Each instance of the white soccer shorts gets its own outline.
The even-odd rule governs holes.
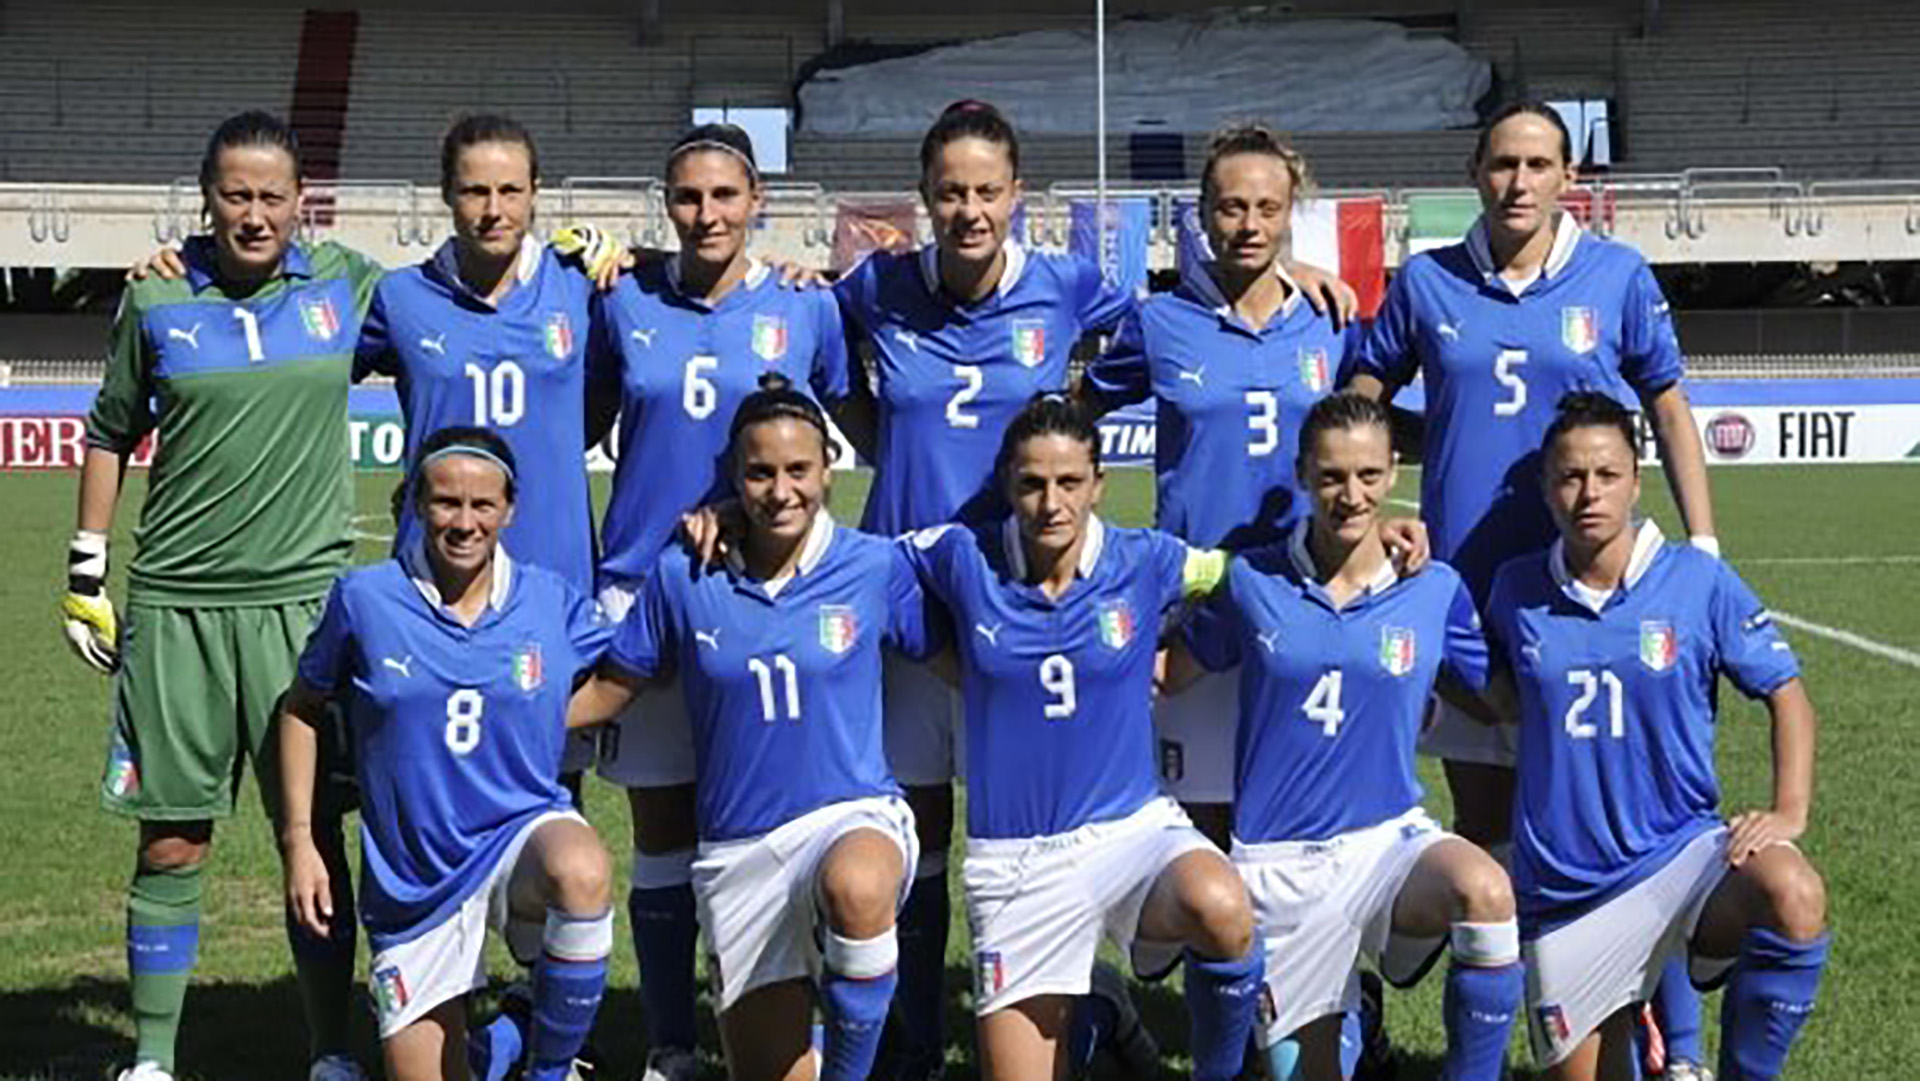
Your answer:
[[[1163,790],[1185,804],[1231,804],[1234,799],[1235,772],[1234,753],[1239,710],[1239,672],[1206,673],[1180,694],[1157,700],[1153,714],[1158,743],[1158,764]]]
[[[1137,945],[1165,951],[1171,944],[1134,942],[1142,909],[1159,875],[1178,858],[1194,850],[1218,851],[1192,824],[1174,800],[1158,796],[1125,819],[1088,824],[1063,834],[1030,838],[969,839],[963,873],[967,910],[975,949],[976,1013],[983,1016],[1042,994],[1086,994],[1102,934],[1131,954]]]
[[[1420,754],[1444,760],[1514,768],[1517,761],[1518,726],[1513,724],[1488,725],[1475,719],[1436,697],[1431,700],[1426,723],[1416,745]]]
[[[697,777],[691,724],[681,686],[675,685],[641,692],[616,719],[600,729],[598,773],[605,781],[627,788],[666,787],[693,783]],[[636,589],[610,584],[601,588],[598,599],[609,620],[616,625],[624,620],[635,599]]]
[[[896,781],[907,787],[945,786],[957,777],[965,777],[965,738],[960,694],[925,665],[887,651],[883,658],[883,731],[885,752]]]
[[[1721,827],[1702,834],[1659,870],[1589,912],[1521,945],[1527,980],[1526,997],[1533,1052],[1541,1066],[1551,1066],[1566,1058],[1613,1013],[1633,1003],[1650,1001],[1668,960],[1675,952],[1687,950],[1706,903],[1729,871],[1726,857],[1728,829]]]
[[[1395,900],[1421,856],[1435,843],[1452,837],[1418,806],[1395,819],[1319,842],[1234,843],[1232,859],[1248,888],[1266,964],[1265,1044],[1272,1045],[1315,1019],[1357,1007],[1357,986],[1349,978],[1362,954],[1376,959],[1388,943]]]
[[[898,903],[903,904],[913,882],[918,849],[913,817],[904,800],[890,796],[845,801],[817,809],[758,837],[700,845],[692,870],[699,922],[714,952],[719,979],[719,1012],[723,1012],[751,991],[770,984],[803,977],[819,977],[822,963],[820,943],[825,927],[817,883],[822,863],[835,842],[855,829],[874,829],[891,838],[901,851],[903,867]]]
[[[384,1041],[443,1003],[486,985],[485,948],[488,929],[504,934],[508,916],[508,887],[522,850],[537,829],[553,820],[587,822],[573,811],[551,811],[533,818],[510,842],[486,880],[440,924],[407,941],[376,952],[370,964],[369,989],[373,994],[379,1034]]]

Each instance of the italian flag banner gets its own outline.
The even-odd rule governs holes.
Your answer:
[[[1410,193],[1405,196],[1407,216],[1407,257],[1458,243],[1464,239],[1481,213],[1481,203],[1477,194],[1450,192],[1446,193]],[[1560,206],[1585,228],[1611,228],[1613,221],[1613,199],[1606,189],[1592,190],[1583,188],[1569,191],[1562,196]]]
[[[1385,294],[1385,201],[1378,197],[1347,199],[1318,198],[1295,204],[1292,215],[1292,259],[1335,272],[1358,292],[1361,318],[1373,319]],[[1211,257],[1210,247],[1194,200],[1181,200],[1176,206],[1178,264],[1183,275]]]

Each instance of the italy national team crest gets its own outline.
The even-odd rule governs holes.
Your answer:
[[[822,605],[819,610],[819,637],[822,647],[835,655],[844,655],[853,648],[857,640],[858,624],[854,608],[842,605]]]
[[[1046,358],[1046,324],[1044,320],[1013,320],[1011,328],[1013,355],[1022,365],[1031,368],[1039,366]]]
[[[112,740],[104,783],[105,791],[110,797],[123,800],[132,798],[139,791],[139,773],[138,766],[126,741],[116,732]]]
[[[1126,598],[1114,598],[1100,603],[1098,611],[1099,630],[1102,643],[1112,650],[1123,650],[1132,640],[1136,631],[1135,617]]]
[[[565,312],[553,312],[548,315],[544,330],[545,348],[557,360],[565,360],[573,353],[574,337],[570,322]]]
[[[1539,1027],[1550,1043],[1557,1046],[1571,1039],[1572,1033],[1563,1008],[1556,1004],[1540,1005],[1536,1011]]]
[[[323,342],[331,342],[339,333],[341,328],[339,318],[330,298],[320,296],[304,298],[300,303],[300,313],[305,330],[310,337]]]
[[[765,362],[772,363],[782,359],[787,353],[789,339],[787,321],[783,316],[771,314],[756,314],[752,328],[751,347],[755,355]]]
[[[400,970],[395,966],[389,965],[376,969],[372,974],[373,993],[378,1001],[380,1014],[391,1016],[405,1007],[411,997]]]
[[[516,650],[513,661],[513,677],[515,685],[523,692],[532,692],[540,688],[543,682],[543,663],[541,650],[538,643],[527,643]]]
[[[1649,620],[1641,622],[1639,656],[1643,665],[1654,672],[1662,672],[1672,668],[1677,661],[1679,646],[1676,631],[1670,622]]]
[[[1318,394],[1327,390],[1331,383],[1327,352],[1323,349],[1300,349],[1298,356],[1300,378],[1304,386],[1312,392]]]
[[[976,957],[978,994],[982,996],[996,994],[1006,987],[1006,970],[1001,953],[997,951],[978,951]]]
[[[1598,346],[1599,334],[1597,312],[1593,307],[1564,307],[1562,311],[1562,332],[1563,344],[1573,353],[1588,353]]]
[[[1381,665],[1392,675],[1398,677],[1405,676],[1414,669],[1416,656],[1416,635],[1412,628],[1385,626],[1381,631],[1380,654]]]

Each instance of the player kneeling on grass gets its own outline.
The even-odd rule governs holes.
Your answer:
[[[1508,561],[1495,576],[1487,613],[1489,635],[1512,670],[1518,693],[1520,728],[1514,874],[1528,978],[1527,1001],[1536,1055],[1555,1079],[1633,1078],[1632,1005],[1648,1000],[1669,957],[1689,955],[1697,985],[1726,982],[1718,1074],[1723,1081],[1778,1078],[1794,1038],[1812,1010],[1827,952],[1824,882],[1793,842],[1806,827],[1812,787],[1816,719],[1792,653],[1761,603],[1726,563],[1691,547],[1667,544],[1653,521],[1636,520],[1640,454],[1633,418],[1602,394],[1576,393],[1565,396],[1542,444],[1544,494],[1560,534],[1550,550]],[[1722,674],[1749,697],[1763,699],[1772,718],[1773,808],[1721,819],[1713,754],[1717,682]]]
[[[862,1081],[870,1074],[897,980],[899,945],[894,922],[918,854],[913,818],[886,761],[881,720],[882,645],[922,658],[933,648],[924,596],[899,544],[836,526],[825,509],[834,447],[821,408],[778,374],[769,374],[734,414],[726,456],[746,523],[722,568],[709,571],[676,546],[662,555],[616,633],[607,661],[575,697],[572,723],[599,724],[617,717],[645,683],[678,679],[693,730],[699,846],[692,873],[701,928],[717,957],[721,1028],[730,1074],[741,1081],[810,1078],[816,1071],[809,1040],[813,997],[821,999],[827,1020],[820,1075],[842,1081]]]
[[[565,713],[576,676],[596,663],[610,635],[593,602],[551,571],[511,560],[497,538],[512,516],[515,492],[513,453],[498,435],[477,427],[444,428],[423,441],[410,479],[410,497],[424,529],[424,543],[382,563],[351,572],[335,585],[284,702],[279,739],[284,805],[282,844],[288,904],[298,922],[322,934],[335,917],[326,870],[310,839],[317,726],[332,702],[345,712],[363,795],[362,917],[374,947],[371,976],[389,1079],[467,1078],[469,1072],[464,995],[486,983],[483,950],[488,927],[505,932],[516,956],[533,964],[532,997],[524,1076],[537,1081],[567,1077],[598,1012],[612,939],[608,856],[557,780],[566,731]],[[499,1077],[498,1063],[475,1061],[473,1073]]]
[[[1447,939],[1454,950],[1444,1003],[1448,1049],[1442,1076],[1450,1081],[1497,1081],[1522,987],[1513,896],[1505,872],[1480,848],[1440,829],[1421,806],[1414,747],[1435,681],[1456,698],[1486,684],[1487,650],[1470,595],[1452,568],[1436,563],[1410,579],[1398,576],[1381,535],[1380,510],[1396,479],[1387,409],[1371,399],[1344,392],[1315,403],[1302,426],[1297,471],[1311,514],[1282,541],[1236,556],[1224,583],[1169,653],[1168,689],[1183,689],[1200,671],[1240,668],[1233,858],[1251,894],[1266,961],[1266,1038],[1277,1079],[1290,1076],[1292,1038],[1299,1043],[1299,1070],[1309,1081],[1339,1081],[1341,1014],[1353,1007],[1350,975],[1362,952],[1380,961],[1388,979],[1406,987],[1423,975]]]
[[[1135,969],[1151,975],[1169,969],[1185,950],[1194,1078],[1218,1081],[1238,1075],[1252,1025],[1261,969],[1246,892],[1229,863],[1160,788],[1155,766],[1151,697],[1161,622],[1190,596],[1213,588],[1226,564],[1222,553],[1196,551],[1168,533],[1107,526],[1095,515],[1102,488],[1098,432],[1091,413],[1056,393],[1035,397],[1012,421],[1001,444],[996,472],[1010,514],[915,533],[908,549],[926,587],[951,609],[965,710],[969,836],[964,877],[975,954],[982,1074],[993,1081],[1055,1077],[1089,1057],[1103,999],[1087,997],[1097,948],[1103,934],[1134,953]]]

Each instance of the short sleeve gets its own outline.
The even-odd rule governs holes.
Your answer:
[[[871,316],[875,309],[874,295],[877,287],[876,258],[871,256],[863,260],[839,280],[833,287],[833,296],[842,313],[845,325],[857,337],[870,337],[874,329]]]
[[[379,284],[384,278],[385,270],[381,264],[355,249],[335,244],[343,259],[346,272],[353,292],[356,314],[363,319],[368,315]]]
[[[297,673],[302,682],[325,696],[334,696],[350,677],[350,662],[353,636],[349,606],[345,596],[346,579],[335,581],[324,604],[320,618],[308,637],[298,662]]]
[[[1444,664],[1459,682],[1476,692],[1485,690],[1489,681],[1490,660],[1488,643],[1478,611],[1465,584],[1456,578],[1445,625]]]
[[[1138,305],[1121,320],[1117,334],[1106,350],[1087,367],[1085,377],[1088,387],[1098,394],[1102,409],[1111,409],[1145,400],[1151,394],[1151,376],[1144,340],[1143,310]]]
[[[1763,698],[1800,674],[1797,660],[1763,603],[1725,562],[1703,556],[1700,561],[1708,565],[1714,580],[1711,607],[1712,629],[1717,666],[1749,698]]]
[[[641,595],[629,609],[625,617],[613,631],[605,656],[617,666],[641,678],[662,675],[674,669],[675,639],[666,579],[672,572],[669,562],[662,560],[645,582]]]
[[[398,376],[397,356],[393,347],[386,300],[389,290],[376,288],[371,304],[363,321],[356,347],[351,379],[357,383],[371,375]]]
[[[852,392],[850,353],[843,314],[834,294],[821,290],[813,290],[802,294],[815,310],[818,340],[810,374],[810,385],[815,395],[822,403],[832,406],[844,401]]]
[[[110,331],[106,372],[87,422],[87,445],[120,454],[131,453],[157,423],[152,410],[151,372],[155,357],[144,327],[144,307],[136,301],[137,286],[129,285],[123,294],[120,308]]]
[[[887,644],[915,660],[924,660],[940,652],[950,638],[950,620],[943,607],[924,589],[909,552],[912,546],[909,538],[894,542],[888,554],[889,575]]]
[[[1212,672],[1223,672],[1241,664],[1242,623],[1237,605],[1229,589],[1218,592],[1197,608],[1182,630],[1183,640],[1189,651],[1202,667]]]
[[[951,568],[951,548],[960,532],[961,528],[950,523],[911,532],[900,540],[900,551],[922,587],[933,597],[950,605],[953,601],[953,586],[949,572]]]
[[[1357,375],[1370,375],[1395,390],[1411,382],[1418,373],[1417,328],[1414,324],[1412,290],[1413,268],[1403,268],[1389,288],[1381,309],[1360,345],[1343,382]]]
[[[1621,360],[1622,376],[1641,395],[1657,393],[1680,381],[1684,375],[1684,361],[1668,302],[1648,265],[1641,262],[1627,287],[1623,314],[1623,346]]]
[[[1218,582],[1220,571],[1224,570],[1224,557],[1220,553],[1193,549],[1174,535],[1150,529],[1146,534],[1149,540],[1149,561],[1156,586],[1160,591],[1160,609],[1165,611],[1189,598],[1209,591]],[[1207,566],[1215,556],[1221,557],[1217,568]],[[1190,573],[1201,579],[1194,585],[1190,585]]]
[[[570,643],[583,663],[583,667],[591,667],[607,651],[614,632],[605,612],[596,600],[567,585],[567,632]]]

